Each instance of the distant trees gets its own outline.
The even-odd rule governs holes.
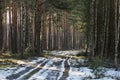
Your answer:
[[[34,33],[34,49],[36,53],[40,53],[41,52],[41,48],[43,48],[39,45],[41,45],[41,41],[40,43],[41,39],[40,41],[41,31],[41,16],[43,11],[42,6],[42,1],[38,0],[36,0],[36,6],[35,19]]]
[[[92,41],[92,47],[91,47],[93,55],[94,56],[100,56],[102,58],[110,58],[115,59],[115,65],[117,65],[118,58],[119,52],[119,40],[120,42],[119,35],[120,30],[119,25],[119,0],[92,0],[91,5],[92,15],[91,19],[92,17],[93,25],[92,29],[91,33],[92,31],[91,37],[92,35],[91,43]]]
[[[89,51],[91,52],[91,56],[99,56],[102,58],[113,58],[115,62],[115,65],[117,65],[118,57],[120,57],[120,40],[119,13],[119,0],[86,0],[88,1],[81,0],[75,1],[77,0],[67,0],[63,1],[57,0],[19,0],[3,0],[5,1],[0,0],[0,51],[3,52],[9,51],[13,53],[19,53],[23,54],[27,48],[31,47],[35,53],[40,53],[44,50],[59,50],[80,49],[86,49],[86,52]]]
[[[12,3],[12,26],[11,24],[12,28],[11,41],[11,48],[12,50],[11,49],[12,53],[17,53],[17,27],[18,29],[17,22],[17,4],[16,0],[13,0]]]
[[[81,6],[78,5],[76,1],[72,0],[63,1],[55,0],[57,1],[43,0],[18,0],[6,0],[2,1],[0,0],[0,51],[4,52],[9,51],[12,53],[21,53],[21,55],[22,57],[27,48],[33,49],[34,52],[38,54],[42,52],[44,50],[60,50],[77,49],[84,48],[85,46],[85,42],[84,32],[84,28],[81,27],[86,26],[82,23],[84,22],[86,22],[81,19],[83,17],[79,16],[84,13],[80,12],[84,10],[84,4],[79,1],[77,2],[79,2]],[[82,5],[83,7],[80,11],[76,10],[81,8]],[[77,5],[76,7],[74,6]]]
[[[2,19],[3,21],[2,11],[3,7],[2,6],[2,0],[0,0],[0,50],[2,50],[3,37],[3,28]]]

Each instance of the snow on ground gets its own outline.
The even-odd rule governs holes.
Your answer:
[[[27,62],[25,63],[28,65],[33,65],[39,62],[44,60],[46,58],[40,57],[36,58],[34,61],[34,59]]]
[[[103,77],[105,78],[95,79],[85,79],[88,80],[115,80],[117,79],[113,79],[109,77]]]
[[[28,72],[20,76],[17,80],[24,80],[25,76],[26,76],[30,73],[36,69],[40,67],[40,65],[47,61],[47,59],[45,60],[40,64],[34,68],[32,69]]]
[[[30,80],[35,80],[33,79],[38,80],[44,80],[46,78],[47,74],[41,75],[41,74],[45,72],[48,67],[54,63],[50,60],[47,64],[46,62],[46,64],[43,68],[42,70],[41,70],[37,73],[32,76],[30,76],[32,77],[28,79]]]
[[[65,67],[64,62],[65,64],[65,59],[64,59],[61,66],[61,71],[57,79],[58,80],[62,77],[64,70],[65,72]]]
[[[7,80],[6,77],[12,74],[13,70],[0,70],[0,80]]]
[[[57,55],[63,55],[61,56],[67,55],[65,56],[71,55],[75,55],[79,53],[79,52],[83,52],[83,49],[82,51],[76,50],[72,51],[74,50],[70,50],[68,51],[50,51],[49,55],[50,54]],[[48,54],[47,51],[46,54]]]
[[[111,77],[120,79],[120,71],[115,71],[115,69],[110,69],[106,68],[106,73],[105,71],[104,75],[109,77],[110,76]]]
[[[59,75],[58,79],[61,78],[62,75],[64,70],[64,62],[66,61],[59,58],[53,58],[52,60],[49,60],[49,62],[45,64],[45,66],[40,71],[32,76],[31,76],[31,78],[29,78],[28,80],[34,80],[35,79],[35,80],[49,80],[49,77],[51,77],[52,79],[50,79],[50,80],[56,80],[57,77],[57,73],[60,72],[60,75]],[[62,61],[62,65],[60,64],[60,66],[57,66],[54,64],[54,62],[59,62]],[[48,77],[48,76],[50,76]],[[54,75],[54,76],[53,75]],[[53,76],[53,77],[52,77]],[[48,78],[48,79],[47,79]]]
[[[87,67],[82,67],[78,68],[74,67],[70,67],[68,79],[67,77],[67,80],[81,80],[85,78],[86,77],[90,77],[94,78],[95,76],[92,72],[92,70]],[[71,66],[70,60],[68,60],[68,64]]]
[[[20,67],[13,73],[16,74],[26,69],[26,67]]]
[[[72,51],[60,51],[59,50],[58,55],[75,55],[79,53],[81,51],[76,51],[78,50],[74,51],[70,50]]]
[[[70,59],[68,61],[69,66],[70,64],[69,77],[68,75],[67,80],[84,80],[82,79],[89,80],[116,80],[116,78],[119,80],[120,80],[120,71],[115,71],[115,69],[104,68],[100,68],[102,73],[103,72],[104,72],[103,75],[103,77],[98,79],[95,78],[97,78],[93,69],[91,69],[88,67],[79,67],[75,66],[79,64],[75,62],[77,61],[76,60]],[[79,59],[80,62],[82,62],[81,65],[84,61],[82,58],[81,60]]]
[[[19,67],[19,64],[16,68],[18,69],[13,73],[16,74],[26,69],[26,68],[31,66],[32,65],[36,64],[38,62],[45,60],[45,58],[39,57],[35,60],[31,60],[30,62],[26,62],[28,63],[24,66],[23,67]]]
[[[26,69],[26,67],[30,67],[29,66],[36,63],[45,59],[46,58],[39,57],[35,60],[27,61],[28,62],[22,61],[17,60],[19,61],[17,61],[18,65],[15,67],[12,68],[10,67],[4,69],[0,69],[0,80],[7,80],[6,77],[12,75],[12,74],[16,74]],[[21,65],[25,65],[21,67],[22,66],[18,66]]]
[[[22,61],[18,63],[23,64],[25,65],[20,67],[19,65],[15,67],[7,69],[0,69],[0,80],[7,80],[6,77],[12,74],[16,74],[20,72],[25,70],[26,68],[27,67],[28,67],[35,64],[36,66],[32,69],[31,69],[27,72],[26,72],[15,80],[25,80],[23,79],[33,71],[40,67],[42,68],[38,71],[38,72],[34,74],[28,79],[26,80],[60,80],[62,77],[64,73],[66,68],[65,65],[65,60],[67,59],[56,58],[51,57],[50,59],[47,59],[43,57],[39,57],[34,59],[27,61],[29,62],[26,62]],[[68,59],[68,62],[67,60],[69,67],[70,65],[70,69],[68,71],[68,75],[66,80],[84,80],[82,79],[87,80],[116,80],[116,77],[119,80],[120,80],[120,71],[116,71],[115,69],[111,68],[100,68],[104,71],[103,76],[104,77],[98,78],[96,76],[94,70],[89,68],[90,67],[83,67],[79,65],[86,63],[85,62],[87,61],[84,59],[77,59],[79,60],[73,59]],[[50,54],[52,54],[57,55],[55,54],[60,55],[64,55],[75,54],[79,52],[77,51],[59,51],[57,52],[55,51]],[[45,63],[42,67],[41,64],[42,64]]]

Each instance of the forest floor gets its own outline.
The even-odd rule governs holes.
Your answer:
[[[77,57],[73,56],[75,55],[80,51],[51,51],[48,55],[48,52],[45,53],[45,57],[35,57],[28,60],[12,60],[16,62],[16,64],[9,64],[9,66],[5,67],[1,67],[0,70],[0,80],[120,80],[120,71],[116,71],[114,68],[110,68],[100,67],[96,69],[92,69],[87,65],[88,61],[88,59],[84,57]],[[4,64],[3,62],[2,64]]]

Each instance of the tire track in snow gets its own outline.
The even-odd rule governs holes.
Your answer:
[[[62,76],[64,69],[64,64],[65,60],[58,58],[54,58],[52,59],[47,63],[46,64],[43,68],[44,69],[41,69],[38,73],[34,74],[30,79],[27,80],[57,80]]]
[[[70,66],[69,75],[66,80],[87,80],[88,79],[89,80],[91,77],[92,79],[96,77],[95,76],[92,72],[92,70],[87,67],[83,67],[81,66],[79,67],[75,66],[76,64],[77,63],[72,60],[70,59],[69,58],[68,63]],[[78,63],[81,64],[82,64],[82,62]]]
[[[24,74],[18,78],[14,80],[26,80],[26,79],[29,75],[40,67],[40,66],[45,64],[48,60],[47,58],[46,60],[45,60],[40,64],[38,65],[34,68]]]
[[[25,79],[25,80],[29,78],[34,74],[38,72],[38,71],[42,69],[42,68],[48,61],[47,59],[43,64],[39,65],[39,67],[34,70],[27,75],[26,76],[24,79]]]
[[[65,64],[64,66],[65,60],[64,58],[61,66],[61,72],[60,72],[58,77],[57,80],[61,80],[60,79],[62,76],[65,70]]]
[[[43,67],[43,68],[36,73],[27,80],[35,80],[39,78],[39,80],[43,80],[46,78],[43,79],[43,76],[41,76],[43,73],[47,73],[48,67],[52,65],[53,64],[52,60],[49,60]],[[44,76],[45,78],[45,74]],[[53,59],[54,59],[54,58],[53,57]]]
[[[65,67],[65,69],[61,78],[57,80],[66,80],[67,76],[68,78],[70,67],[68,63],[68,59],[70,58],[67,58],[64,63]]]
[[[24,75],[25,73],[29,72],[31,69],[33,69],[33,66],[37,66],[37,65],[32,65],[30,66],[30,65],[26,65],[23,67],[22,68],[24,68],[24,69],[22,69],[19,71],[19,65],[18,68],[16,69],[16,71],[14,71],[15,72],[7,77],[8,80],[13,80],[19,78],[21,75]],[[35,63],[35,61],[36,61],[36,64],[39,64],[42,63],[43,60],[45,60],[45,58],[42,58],[37,60],[33,60],[33,63]],[[21,68],[21,67],[20,67]],[[18,70],[17,70],[18,69]]]
[[[62,76],[65,69],[64,66],[65,59],[61,59],[55,62],[53,62],[53,64],[49,69],[48,74],[47,72],[48,76],[46,78],[46,80],[59,80]],[[59,58],[58,57],[58,59],[59,59]]]

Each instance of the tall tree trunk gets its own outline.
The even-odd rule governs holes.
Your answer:
[[[45,51],[47,49],[47,45],[46,42],[47,44],[46,37],[46,31],[47,33],[45,21],[46,21],[46,15],[44,10],[43,13],[43,17],[42,21],[43,25],[41,26],[43,26],[42,31],[42,47]]]
[[[109,24],[109,17],[110,13],[109,15],[110,9],[109,10],[110,6],[110,1],[106,1],[106,9],[105,13],[106,11],[105,15],[106,13],[105,18],[105,27],[106,25],[105,30],[105,41],[104,46],[105,44],[104,49],[104,54],[105,52],[104,56],[107,58],[109,53],[107,53],[108,49],[108,38],[109,32],[108,34]]]
[[[11,39],[12,48],[12,53],[17,53],[17,5],[16,0],[13,0],[12,3],[12,36],[11,34],[12,40]]]
[[[9,51],[12,52],[12,42],[11,44],[12,40],[11,42],[12,38],[12,11],[11,0],[10,0],[9,7],[9,30],[10,28],[9,35]]]
[[[115,61],[114,59],[115,63],[115,66],[118,67],[118,52],[119,38],[120,26],[118,25],[119,15],[119,0],[114,0],[114,4],[115,14],[115,22],[114,20],[115,24]]]
[[[67,24],[67,11],[64,11],[63,14],[63,19],[64,23],[63,21],[64,26],[63,24],[64,30],[64,35],[63,48],[65,50],[67,50],[68,45],[67,38],[68,40],[67,35],[68,34],[67,29],[68,25]]]
[[[0,51],[2,49],[3,37],[3,30],[2,19],[3,19],[2,12],[2,0],[0,0]]]
[[[19,2],[20,4],[20,8],[18,8],[17,15],[18,13],[18,18],[17,23],[18,21],[17,27],[18,25],[17,32],[17,36],[18,38],[17,43],[18,53],[22,53],[21,46],[21,40],[22,42],[21,37],[21,29],[22,31],[21,26],[21,17],[22,9],[21,11],[22,3],[23,2]]]
[[[22,57],[26,47],[26,25],[27,27],[26,23],[27,19],[26,16],[27,18],[26,9],[26,5],[25,1],[22,1],[22,23],[21,27],[22,25],[21,30],[22,28],[21,32],[22,31],[21,35],[22,33],[21,37],[22,41],[21,47],[22,45],[22,52],[21,50],[22,55],[21,55]]]
[[[34,37],[35,35],[34,39],[35,37],[34,43],[34,47],[35,53],[39,53],[37,54],[41,53],[41,49],[40,44],[41,46],[40,42],[40,38],[41,28],[41,17],[42,9],[42,5],[40,0],[36,0],[36,8],[35,21],[35,29],[34,33],[35,31]]]
[[[4,21],[3,25],[4,23],[3,32],[4,36],[3,34],[3,41],[4,39],[3,44],[2,52],[3,50],[3,52],[7,51],[7,12],[5,12],[3,18],[4,16]],[[6,1],[5,4],[6,6]]]
[[[49,29],[48,33],[49,31],[48,36],[49,34],[48,39],[48,49],[51,50],[52,48],[52,42],[51,29],[52,27],[51,26],[52,22],[51,24],[52,18],[51,12],[49,12],[49,28],[47,29]]]
[[[108,38],[108,50],[107,52],[108,54],[109,52],[108,57],[114,57],[110,55],[114,55],[115,53],[115,15],[114,4],[114,0],[110,0],[110,11],[109,15],[110,13],[109,18],[109,22],[108,35],[109,33]]]
[[[30,18],[29,14],[29,10],[28,1],[26,0],[25,1],[26,7],[25,5],[26,9],[26,21],[25,34],[25,47],[26,49],[29,45],[29,41],[28,43],[29,39],[28,41],[29,36],[28,33],[30,28],[29,24],[30,26],[30,21],[29,16]],[[29,27],[29,28],[28,29],[28,27]]]

